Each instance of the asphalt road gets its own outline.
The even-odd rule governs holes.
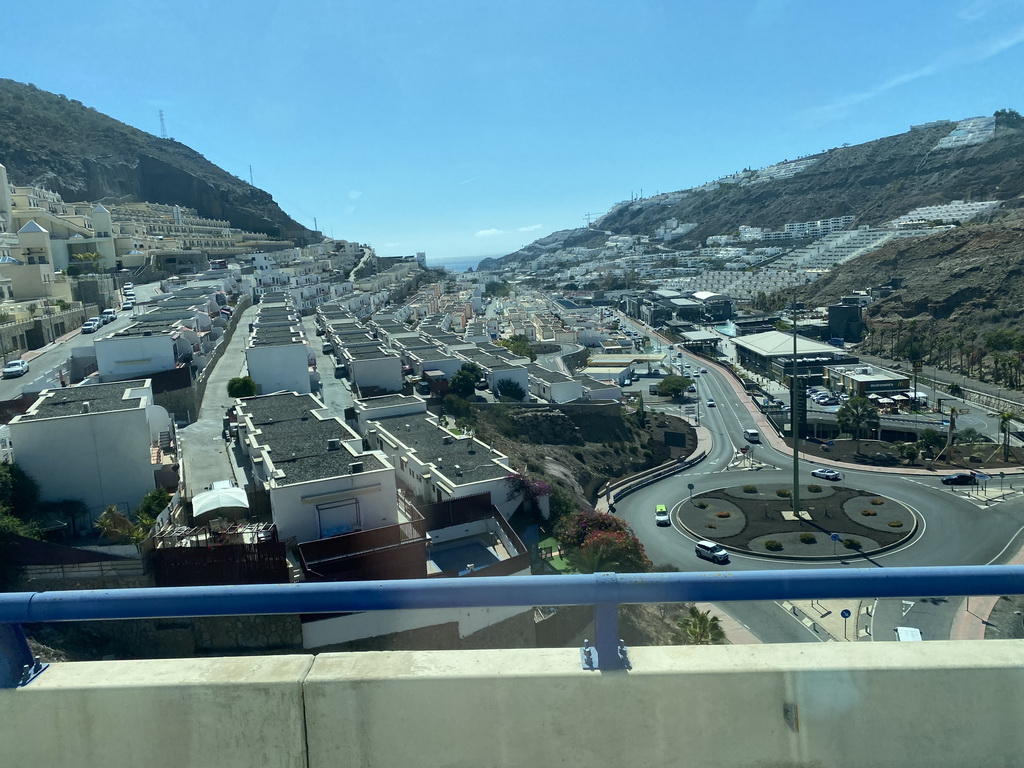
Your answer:
[[[972,495],[969,488],[942,486],[939,475],[925,476],[863,470],[843,471],[843,485],[865,489],[900,501],[916,511],[921,521],[919,533],[905,545],[877,556],[818,564],[733,554],[729,565],[716,565],[695,557],[693,538],[674,522],[671,528],[655,526],[653,512],[657,504],[677,505],[688,500],[690,483],[694,494],[750,482],[752,471],[737,450],[747,445],[742,430],[756,427],[746,396],[737,396],[723,375],[713,368],[699,377],[697,399],[702,424],[713,434],[714,447],[705,461],[682,473],[634,493],[616,503],[617,512],[630,523],[655,565],[670,565],[686,571],[743,570],[773,570],[803,568],[863,568],[992,564],[1006,562],[1024,542],[1024,494],[990,506]],[[910,597],[866,602],[873,608],[872,635],[873,640],[893,640],[895,626],[916,626],[925,639],[948,639],[960,599]],[[774,602],[737,602],[719,605],[765,642],[816,642],[820,639]],[[766,465],[755,474],[759,482],[789,483],[792,478],[792,456],[764,444],[753,446],[758,462]],[[647,400],[649,408],[679,415],[686,408]],[[817,465],[827,466],[833,463],[802,461],[801,482],[811,482],[810,471]],[[644,377],[634,388],[645,388],[656,379]],[[1018,488],[1024,485],[1024,477],[1012,481]],[[714,398],[716,407],[707,407],[707,398]],[[693,358],[686,358],[694,368],[699,364]]]

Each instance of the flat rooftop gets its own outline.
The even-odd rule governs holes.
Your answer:
[[[149,386],[147,380],[132,380],[57,389],[44,390],[26,413],[16,418],[25,421],[80,415],[85,413],[84,403],[89,402],[88,412],[95,413],[132,410],[137,409],[144,405],[143,398],[126,396],[132,391]]]
[[[412,450],[420,461],[434,464],[440,472],[454,484],[459,485],[504,477],[511,473],[512,469],[494,463],[492,459],[505,458],[472,438],[453,438],[425,417],[417,414],[371,419],[369,424],[377,424],[392,435],[395,439]]]

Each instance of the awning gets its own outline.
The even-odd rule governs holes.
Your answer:
[[[878,399],[881,397],[877,394],[875,393],[871,393],[866,396],[870,399]]]
[[[894,400],[890,398],[880,398],[877,403],[884,404],[893,404]]]
[[[897,395],[893,396],[892,400],[899,401],[904,401],[909,399],[909,398],[903,395]]]
[[[192,501],[193,507],[193,517],[197,519],[202,516],[207,515],[226,509],[249,509],[247,493],[242,488],[224,488],[207,491],[194,496]]]

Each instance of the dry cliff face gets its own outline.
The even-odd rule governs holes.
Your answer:
[[[202,217],[228,220],[237,228],[306,241],[313,234],[284,213],[268,194],[212,164],[201,155],[174,140],[161,139],[110,118],[74,100],[13,81],[0,79],[0,163],[6,166],[12,184],[35,184],[58,192],[67,201],[101,201],[112,202],[145,201],[195,208]]]
[[[1024,212],[1014,211],[997,222],[959,227],[926,238],[891,242],[879,250],[841,266],[803,291],[803,298],[807,303],[828,304],[855,290],[863,290],[896,279],[901,286],[890,295],[871,304],[866,313],[869,327],[880,333],[907,326],[912,322],[929,337],[970,332],[983,336],[986,331],[1007,327],[1017,330],[1024,311]]]

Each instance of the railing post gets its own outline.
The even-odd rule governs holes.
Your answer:
[[[616,669],[629,669],[630,665],[626,648],[620,639],[619,630],[618,601],[595,603],[595,643],[596,657],[593,661],[592,668],[604,671]],[[617,591],[617,575],[613,573],[599,573],[595,575],[599,583],[607,585],[606,592],[613,597]]]
[[[49,666],[43,663],[33,655],[20,625],[9,623],[0,623],[0,688],[15,688],[25,685]]]

